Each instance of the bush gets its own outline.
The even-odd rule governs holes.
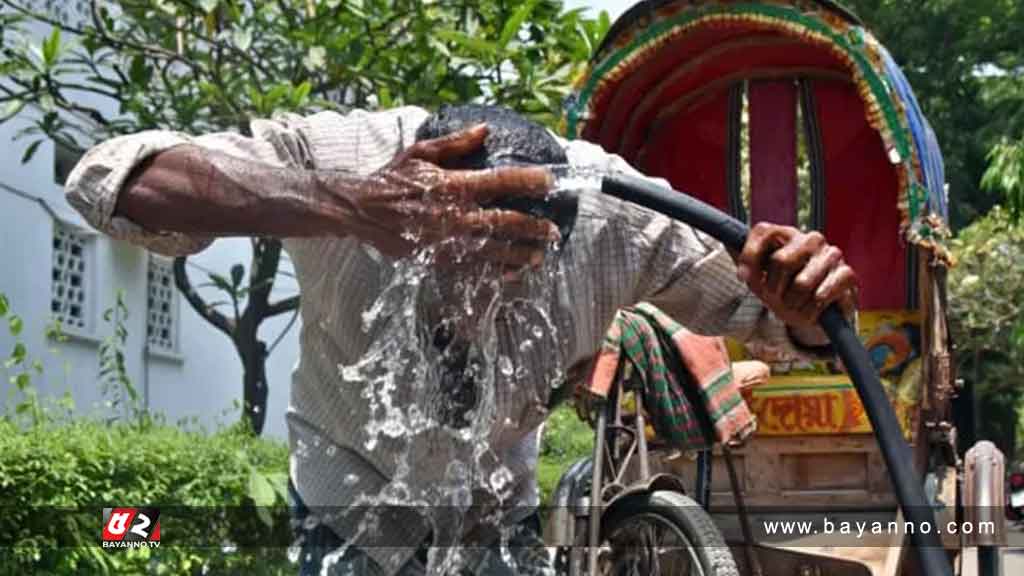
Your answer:
[[[282,443],[257,438],[237,428],[208,435],[156,424],[114,424],[86,421],[23,427],[0,417],[0,549],[0,574],[294,574],[296,567],[288,564],[286,549],[291,540],[285,496],[287,473],[287,448]],[[155,506],[160,508],[161,546],[154,549],[101,549],[102,507]]]
[[[546,422],[538,467],[538,481],[540,488],[542,502],[547,503],[550,495],[556,486],[560,477],[571,464],[580,459],[590,456],[593,450],[593,430],[585,423],[580,421],[571,405],[564,405],[552,411]]]

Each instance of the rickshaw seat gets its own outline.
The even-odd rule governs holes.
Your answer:
[[[732,363],[733,377],[738,383],[741,391],[749,390],[768,383],[770,379],[771,373],[770,367],[767,363],[756,360],[745,360],[743,361],[737,361]]]

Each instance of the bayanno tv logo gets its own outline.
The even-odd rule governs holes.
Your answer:
[[[117,508],[103,508],[102,548],[155,548],[160,546],[160,534],[159,509],[150,507],[142,508],[133,508],[121,507]]]

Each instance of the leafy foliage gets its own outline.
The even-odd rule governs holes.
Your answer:
[[[0,416],[0,543],[0,573],[61,575],[82,574],[293,574],[284,550],[292,543],[286,503],[287,448],[283,443],[257,439],[243,424],[209,435],[163,424],[162,417],[140,414],[138,419],[116,423],[74,417],[70,394],[51,404],[35,392],[36,379],[44,377],[42,365],[29,357],[21,340],[22,321],[11,312],[7,298],[0,293],[0,314],[15,337],[15,346],[4,363],[17,399],[13,410]],[[166,547],[155,549],[120,550],[114,555],[98,546],[103,507],[149,505],[161,507],[161,535]],[[64,340],[58,326],[49,326],[45,332],[54,343]],[[230,544],[236,552],[224,551]]]
[[[547,502],[563,473],[576,461],[591,455],[593,450],[593,430],[577,416],[574,408],[570,405],[562,405],[551,412],[545,424],[538,467],[538,480],[543,502]]]
[[[1018,369],[1024,369],[1024,228],[1013,225],[1007,212],[998,206],[990,214],[963,230],[954,241],[953,245],[958,264],[951,272],[949,280],[951,313],[957,341],[962,348],[983,350],[1004,355],[1007,361],[1013,360]],[[1008,380],[1008,386],[1018,380]]]
[[[509,105],[552,127],[556,124],[572,81],[610,25],[606,14],[595,20],[583,16],[581,10],[565,11],[559,0],[505,0],[501,2],[422,2],[418,0],[87,0],[84,13],[46,11],[34,0],[0,0],[0,123],[16,116],[30,121],[15,137],[30,139],[22,158],[28,162],[47,138],[79,152],[109,137],[151,129],[169,129],[193,134],[229,130],[248,135],[250,120],[285,112],[308,113],[323,109],[386,108],[408,104],[432,107],[445,103],[477,101]],[[191,285],[182,260],[175,265],[175,281],[194,310],[233,341],[241,361],[246,414],[254,431],[261,432],[266,411],[265,359],[272,349],[257,337],[264,319],[298,309],[298,296],[272,303],[268,301],[280,265],[281,245],[277,239],[254,239],[248,286],[241,284],[245,268],[236,264],[230,275],[210,274],[213,285],[229,299],[208,304]],[[41,24],[53,30],[43,40],[33,39],[28,26]],[[97,100],[117,104],[116,112],[94,104]]]
[[[281,443],[258,439],[238,427],[209,436],[165,426],[139,427],[131,425],[81,421],[59,426],[42,425],[23,430],[7,419],[0,421],[0,508],[0,547],[6,548],[0,566],[2,573],[67,575],[76,574],[293,574],[297,568],[289,565],[285,552],[292,539],[284,497],[287,472],[287,448]],[[161,548],[106,551],[99,546],[103,506],[153,505],[161,508]]]
[[[103,318],[105,322],[111,325],[112,332],[100,345],[98,350],[100,369],[99,375],[103,394],[107,397],[109,406],[116,411],[129,409],[133,418],[137,418],[140,414],[139,397],[126,368],[124,348],[126,344],[128,334],[126,324],[128,310],[124,300],[124,290],[117,290],[114,306],[104,311]]]
[[[195,133],[231,129],[247,133],[249,120],[283,111],[308,112],[319,109],[384,108],[409,104],[431,107],[446,103],[480,100],[510,105],[551,125],[559,118],[561,99],[567,94],[570,82],[608,27],[607,15],[596,21],[584,17],[581,10],[564,11],[560,1],[530,0],[479,3],[406,0],[322,0],[270,2],[247,0],[130,0],[90,1],[88,12],[66,22],[33,6],[29,0],[3,0],[0,21],[7,30],[1,38],[9,84],[0,88],[7,118],[27,107],[33,111],[34,123],[22,136],[48,137],[81,150],[96,140],[150,128],[163,128]],[[74,93],[84,92],[118,101],[121,109],[113,115],[81,103]],[[53,26],[53,33],[40,43],[32,41],[24,27],[29,20]]]
[[[1017,420],[1016,411],[1023,408],[1024,390],[1018,385],[1024,378],[1024,227],[1014,225],[1008,212],[997,205],[990,213],[962,231],[952,243],[958,265],[951,270],[949,278],[951,327],[957,344],[964,377],[972,380],[980,406],[987,416],[979,422],[990,438],[1012,439]]]
[[[1024,137],[1019,141],[1014,143],[1004,140],[997,144],[989,154],[990,165],[983,176],[982,185],[985,189],[1003,193],[1010,210],[1010,217],[1015,224],[1020,222],[1021,215],[1024,211]]]
[[[3,361],[3,367],[9,382],[7,401],[7,407],[13,407],[13,412],[2,415],[11,421],[26,425],[38,425],[52,420],[55,412],[66,417],[73,407],[69,390],[62,397],[49,404],[39,396],[35,386],[35,380],[43,375],[43,361],[31,356],[22,337],[24,326],[22,318],[13,312],[6,294],[0,293],[0,321],[5,322],[9,333],[14,340],[14,346]],[[56,344],[67,340],[58,322],[45,327],[45,335],[48,341]],[[49,351],[55,355],[58,351],[54,348]]]
[[[935,129],[945,157],[947,179],[950,185],[951,220],[955,230],[963,227],[987,211],[1000,200],[998,193],[980,188],[990,149],[1004,137],[1017,138],[1024,132],[1024,43],[1020,42],[1020,30],[1024,28],[1024,6],[1017,0],[846,0],[890,50],[907,75],[928,119]]]

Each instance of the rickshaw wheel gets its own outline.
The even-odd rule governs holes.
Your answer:
[[[599,561],[599,575],[606,576],[739,576],[738,567],[722,535],[710,517],[698,503],[681,493],[669,491],[657,491],[627,496],[615,503],[602,520],[602,537],[603,549]]]

